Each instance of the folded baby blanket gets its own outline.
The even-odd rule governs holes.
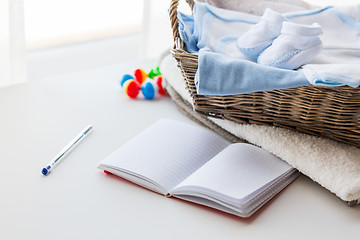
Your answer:
[[[286,71],[273,67],[261,66],[245,55],[240,51],[236,43],[239,38],[253,26],[261,20],[260,16],[241,12],[217,8],[206,3],[195,3],[192,16],[186,15],[179,12],[179,32],[189,52],[199,54],[199,63],[195,81],[197,85],[197,89],[199,94],[220,95],[237,94],[294,87],[310,84],[326,86],[337,86],[346,85],[357,88],[360,84],[360,38],[360,5],[345,7],[331,7],[286,13],[282,15],[293,23],[308,25],[318,23],[324,32],[321,37],[323,48],[318,56],[309,64],[303,65],[300,69]],[[245,72],[250,76],[259,75],[258,79],[265,83],[252,83],[253,79],[247,76],[245,79],[235,78],[239,73],[243,77]],[[232,62],[232,68],[230,72],[228,62]],[[234,89],[238,80],[240,86]],[[214,82],[220,82],[215,87]],[[280,81],[276,78],[281,75]],[[295,81],[291,80],[295,75]],[[236,70],[242,68],[246,70]]]

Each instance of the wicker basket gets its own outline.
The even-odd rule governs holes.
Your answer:
[[[169,13],[173,32],[174,44],[172,51],[173,57],[176,59],[184,77],[187,87],[193,100],[194,110],[205,115],[229,120],[239,123],[264,124],[287,128],[313,135],[324,137],[355,146],[360,148],[360,88],[354,88],[345,86],[339,87],[323,87],[311,85],[300,87],[279,90],[265,91],[246,94],[221,96],[197,95],[194,79],[197,68],[198,56],[187,52],[183,42],[180,38],[178,30],[178,20],[177,16],[178,0],[172,0]],[[192,10],[194,4],[193,0],[186,0]]]

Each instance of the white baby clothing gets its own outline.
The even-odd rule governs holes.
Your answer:
[[[280,14],[270,9],[267,9],[259,22],[253,26],[237,40],[237,45],[240,51],[245,55],[250,58],[256,59],[263,51],[271,45],[275,38],[279,36],[281,32],[283,22],[287,21],[287,18]]]
[[[219,8],[253,14],[253,15],[262,16],[267,9],[276,9],[277,12],[283,13],[299,11],[304,10],[310,10],[315,7],[311,5],[302,0],[198,0],[195,2],[205,2],[208,4]]]
[[[305,25],[288,22],[283,22],[280,36],[275,39],[271,45],[260,54],[257,60],[258,63],[268,66],[286,69],[296,69],[303,65],[311,62],[320,52],[322,48],[322,42],[318,36],[322,34],[322,30],[319,24]]]

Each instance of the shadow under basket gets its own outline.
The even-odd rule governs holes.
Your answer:
[[[169,13],[175,46],[172,50],[172,55],[178,61],[178,66],[181,70],[188,89],[193,100],[193,106],[194,110],[204,115],[229,120],[238,123],[262,124],[291,129],[301,132],[330,139],[360,148],[360,87],[354,88],[346,86],[336,87],[326,87],[309,85],[300,87],[235,95],[218,96],[204,95],[197,94],[194,79],[198,65],[198,56],[187,52],[184,43],[179,36],[177,12],[178,0],[172,0]],[[186,0],[192,10],[194,1]]]

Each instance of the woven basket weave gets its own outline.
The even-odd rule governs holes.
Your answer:
[[[240,123],[263,124],[292,129],[301,132],[313,135],[324,137],[355,146],[360,148],[360,88],[354,88],[345,86],[339,87],[323,87],[311,85],[300,87],[279,90],[265,91],[246,94],[221,96],[201,95],[197,94],[194,80],[198,65],[198,56],[187,52],[184,43],[179,36],[178,27],[177,9],[179,2],[178,0],[172,0],[170,6],[169,12],[174,41],[174,47],[172,50],[172,56],[176,59],[184,77],[187,87],[193,100],[193,104],[194,110],[205,115],[230,120],[234,122]],[[192,10],[194,4],[193,0],[186,0]]]

